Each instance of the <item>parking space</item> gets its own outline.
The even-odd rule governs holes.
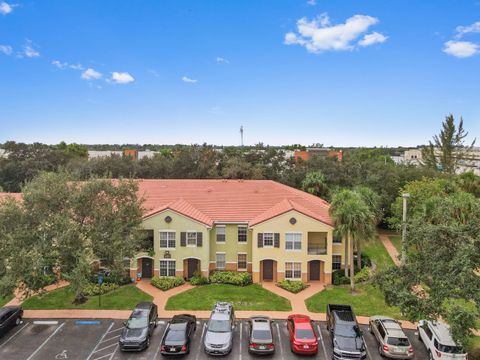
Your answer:
[[[119,351],[118,342],[123,324],[122,320],[65,320],[38,322],[27,320],[21,325],[14,329],[0,340],[0,360],[59,360],[64,359],[99,360],[127,359],[144,360],[151,360],[163,358],[159,353],[161,340],[166,327],[166,320],[159,320],[149,348],[139,353],[126,353]],[[299,359],[304,357],[291,353],[286,321],[278,320],[273,323],[273,332],[276,349],[275,354],[268,358],[275,359]],[[234,346],[231,353],[224,358],[228,359],[248,360],[258,357],[248,354],[248,326],[246,321],[237,321],[234,333]],[[191,345],[191,352],[186,358],[196,360],[202,360],[211,358],[204,353],[202,344],[206,326],[206,320],[199,320]],[[333,352],[330,336],[326,328],[325,323],[315,322],[314,326],[319,338],[319,350],[316,358],[330,360]],[[382,360],[378,352],[378,344],[374,338],[368,331],[367,326],[361,326],[364,336],[370,360]],[[406,332],[415,350],[415,359],[422,360],[428,357],[422,344],[418,341],[415,331],[407,330]]]

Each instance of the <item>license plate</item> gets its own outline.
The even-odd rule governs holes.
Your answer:
[[[262,345],[263,346],[259,346],[260,351],[261,350],[265,350],[266,348],[266,347]]]
[[[308,345],[304,345],[303,348],[305,349],[309,349],[309,346]]]
[[[177,350],[173,347],[171,348],[170,349],[171,352],[175,352]]]

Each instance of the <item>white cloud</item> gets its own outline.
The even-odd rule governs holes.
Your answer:
[[[67,66],[71,69],[76,70],[82,70],[84,69],[83,65],[79,64],[70,64]]]
[[[471,42],[465,41],[457,41],[452,40],[445,42],[443,52],[458,58],[465,58],[473,56],[480,53],[480,45]]]
[[[316,5],[316,0],[308,0],[307,3],[307,5],[314,6]]]
[[[6,55],[11,55],[13,52],[13,48],[11,46],[7,45],[0,45],[0,53],[2,53]]]
[[[88,80],[93,80],[100,79],[102,76],[103,75],[99,72],[98,72],[92,68],[87,68],[81,75],[81,79]]]
[[[39,57],[40,55],[39,50],[38,52],[35,48],[34,50],[33,44],[31,40],[27,40],[24,46],[23,47],[23,51],[17,55],[21,58],[24,57],[32,58],[35,57]]]
[[[456,29],[457,34],[456,36],[457,38],[461,38],[464,35],[470,33],[480,33],[480,21],[479,21],[467,26],[457,26]]]
[[[55,60],[50,63],[58,68],[63,70],[64,69],[68,66],[68,63],[64,62],[63,63],[58,60]]]
[[[113,72],[112,74],[111,81],[112,81],[118,84],[127,84],[132,82],[135,81],[134,77],[127,72]]]
[[[223,63],[228,64],[231,62],[227,59],[222,57],[216,57],[216,62],[219,63]]]
[[[12,12],[14,7],[17,5],[13,4],[9,4],[6,2],[0,2],[0,14],[6,15]]]
[[[383,35],[383,34],[376,32],[372,32],[374,33],[366,34],[363,38],[363,39],[358,42],[358,45],[363,46],[369,46],[377,43],[381,43],[385,42],[388,38],[388,37]]]
[[[360,41],[362,44],[356,42],[360,36],[368,31],[371,26],[377,24],[379,20],[373,17],[365,15],[355,15],[347,19],[344,23],[332,25],[328,14],[324,13],[311,21],[304,17],[297,21],[297,33],[293,32],[286,33],[284,44],[291,45],[297,44],[305,47],[309,53],[318,53],[331,50],[336,51],[343,51],[352,50],[358,45],[367,46],[376,42],[368,44],[366,42],[372,41],[372,39],[366,41],[365,37]],[[378,40],[382,34],[376,32],[375,38]],[[386,40],[385,36],[382,42]]]
[[[193,84],[198,82],[198,80],[189,78],[190,77],[184,76],[182,77],[182,81],[183,81],[187,83],[191,83]]]

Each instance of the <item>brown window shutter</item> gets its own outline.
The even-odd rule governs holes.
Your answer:
[[[203,233],[201,232],[197,232],[197,247],[202,247],[203,243]]]
[[[181,235],[180,242],[180,246],[185,247],[186,245],[186,232],[182,232],[180,233]]]
[[[278,233],[274,233],[274,246],[275,248],[279,248],[280,246],[280,234]]]
[[[257,246],[258,248],[262,248],[263,246],[263,233],[258,233],[258,237]]]

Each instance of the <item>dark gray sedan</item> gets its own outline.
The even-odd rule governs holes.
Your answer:
[[[21,307],[15,306],[7,306],[0,309],[0,337],[7,333],[10,329],[21,324],[22,321],[23,311]]]
[[[264,355],[273,354],[275,351],[275,346],[273,340],[272,328],[271,327],[272,323],[270,318],[262,316],[256,316],[249,319],[249,352],[253,354]]]

